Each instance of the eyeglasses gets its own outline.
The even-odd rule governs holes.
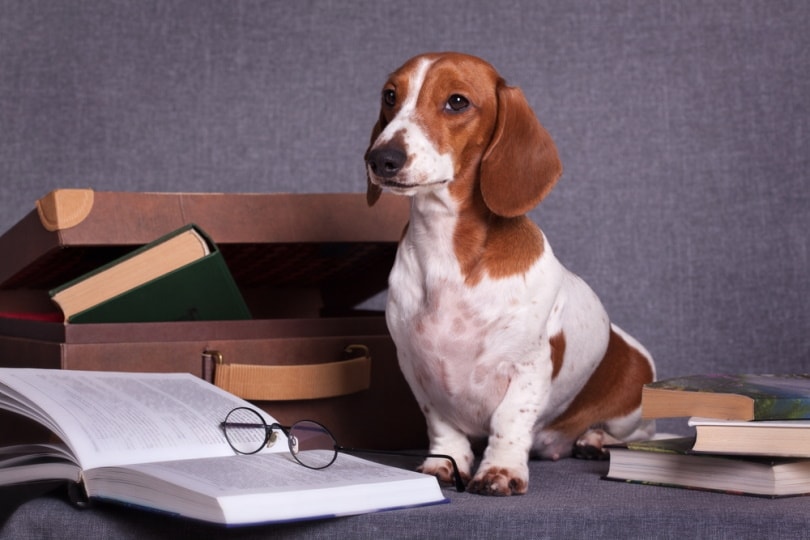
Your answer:
[[[300,420],[288,427],[277,423],[267,424],[262,416],[255,410],[245,407],[239,407],[230,411],[220,426],[230,446],[236,453],[249,455],[259,453],[263,448],[273,446],[277,440],[279,430],[286,437],[290,454],[302,466],[312,469],[323,469],[333,464],[339,453],[356,454],[370,454],[447,459],[452,467],[455,486],[460,493],[466,490],[454,458],[450,455],[414,452],[360,449],[340,446],[330,431],[320,423],[310,420]]]

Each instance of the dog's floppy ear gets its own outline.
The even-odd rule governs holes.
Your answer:
[[[367,163],[369,153],[374,143],[384,128],[387,122],[381,109],[379,117],[372,130],[369,145],[364,156],[364,161]],[[366,164],[367,184],[367,203],[369,207],[373,206],[381,196],[382,192],[382,187],[372,183],[368,175],[368,167]]]
[[[480,168],[480,185],[484,201],[489,209],[496,214],[505,217],[514,217],[525,214],[540,202],[549,192],[561,175],[562,165],[552,138],[539,122],[519,88],[506,86],[503,81],[499,81],[497,88],[498,105],[496,125],[490,143],[483,156]]]

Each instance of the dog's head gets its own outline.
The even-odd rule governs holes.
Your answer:
[[[390,76],[383,88],[379,118],[372,131],[371,142],[365,155],[368,181],[368,202],[373,205],[384,188],[404,195],[416,195],[440,189],[449,189],[456,199],[464,199],[479,189],[487,207],[495,214],[511,218],[526,213],[544,198],[559,178],[562,168],[556,148],[549,134],[540,124],[519,88],[507,86],[491,65],[476,57],[455,53],[432,53],[412,58]]]

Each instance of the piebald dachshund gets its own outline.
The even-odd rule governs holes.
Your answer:
[[[426,418],[431,452],[454,455],[470,492],[503,495],[526,493],[529,456],[556,460],[577,450],[601,454],[603,444],[649,438],[654,434],[654,422],[640,420],[641,386],[655,379],[652,357],[638,342],[611,323],[600,300],[584,281],[561,265],[542,231],[525,215],[547,195],[563,171],[554,142],[536,118],[519,87],[508,87],[491,65],[475,57],[454,53],[417,55],[393,73],[383,87],[380,112],[366,155],[369,205],[375,203],[383,188],[412,198],[410,216],[390,275],[386,317],[402,370]],[[428,458],[420,470],[450,482],[451,470],[447,460]],[[471,479],[474,456],[470,440],[487,439],[479,467]]]

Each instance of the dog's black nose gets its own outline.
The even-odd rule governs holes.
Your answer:
[[[381,147],[369,152],[367,159],[367,163],[375,175],[385,178],[390,178],[396,175],[402,168],[407,160],[407,156],[403,151],[393,147]]]

